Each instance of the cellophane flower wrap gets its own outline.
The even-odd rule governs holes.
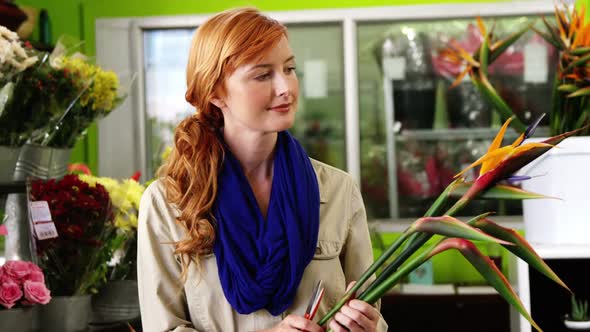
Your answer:
[[[52,218],[55,223],[58,234],[57,238],[36,241],[40,266],[45,270],[48,284],[54,295],[67,296],[93,293],[106,281],[107,263],[112,255],[112,248],[108,245],[115,228],[113,221],[114,216],[110,197],[105,187],[99,184],[91,185],[79,179],[77,175],[70,174],[59,180],[52,179],[47,181],[36,180],[31,183],[30,201],[47,201],[49,206]]]
[[[99,66],[92,63],[90,58],[79,52],[72,52],[73,46],[68,46],[67,39],[61,38],[58,45],[50,57],[49,64],[54,69],[68,72],[72,78],[71,84],[73,89],[78,92],[77,96],[68,104],[60,118],[49,123],[45,130],[45,135],[34,140],[37,144],[58,148],[70,148],[74,146],[78,139],[84,137],[88,128],[96,121],[108,115],[125,100],[130,82],[123,89],[118,75],[114,71],[105,70]]]
[[[109,193],[113,207],[115,231],[109,240],[109,246],[113,251],[113,256],[109,262],[107,279],[111,280],[118,280],[133,279],[136,269],[137,230],[139,205],[145,186],[140,183],[134,178],[119,180],[107,177],[98,177],[90,175],[79,175],[80,179],[92,186],[99,184],[103,186]]]
[[[0,310],[5,309],[31,306],[37,304],[47,304],[51,299],[51,291],[46,287],[44,274],[42,269],[34,263],[27,261],[10,260],[5,262],[0,268]]]
[[[57,119],[63,114],[66,103],[71,102],[75,97],[76,91],[72,84],[72,78],[66,69],[55,69],[49,65],[47,53],[34,50],[29,43],[22,42],[15,33],[0,25],[0,132],[0,145],[17,147],[22,145],[36,135],[40,135],[42,130],[48,123]]]

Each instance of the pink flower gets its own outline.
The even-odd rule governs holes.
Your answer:
[[[0,285],[0,304],[9,309],[14,306],[19,299],[23,296],[23,294],[20,287],[17,283],[13,282],[5,282]]]
[[[31,303],[35,303],[46,304],[51,300],[50,291],[46,287],[44,283],[40,282],[29,281],[25,281],[24,286],[24,292],[26,300]]]
[[[30,269],[30,271],[35,271],[43,273],[41,272],[43,272],[41,268],[34,263],[32,262],[28,262],[28,261],[26,262]]]
[[[29,262],[21,261],[8,261],[3,265],[5,274],[15,279],[20,280],[27,276],[30,273],[31,269]]]
[[[30,273],[24,280],[25,282],[28,281],[38,282],[45,283],[44,275],[43,272],[42,272],[34,270],[30,272]]]

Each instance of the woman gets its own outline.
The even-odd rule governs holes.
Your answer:
[[[138,266],[138,283],[144,331],[322,331],[322,327],[303,317],[314,284],[323,279],[326,291],[318,312],[320,317],[343,295],[347,284],[357,279],[373,260],[363,203],[358,188],[348,174],[311,159],[287,130],[293,123],[298,101],[298,85],[293,54],[288,42],[285,27],[253,9],[235,9],[218,14],[199,27],[192,42],[187,69],[187,101],[197,108],[196,114],[182,121],[176,129],[174,149],[160,172],[160,179],[149,186],[142,198],[139,215]],[[386,325],[376,308],[361,301],[352,300],[338,312],[328,326],[336,331],[368,331],[387,330]]]

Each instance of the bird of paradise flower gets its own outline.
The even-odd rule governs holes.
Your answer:
[[[365,271],[358,281],[326,315],[318,321],[320,325],[326,324],[341,307],[362,287],[367,287],[357,298],[369,303],[374,303],[403,278],[433,256],[450,249],[457,249],[498,292],[503,298],[517,309],[538,331],[542,331],[529,314],[506,278],[493,262],[478,250],[472,241],[477,240],[498,243],[571,293],[571,291],[540,257],[525,239],[514,230],[499,225],[490,220],[490,213],[485,213],[464,222],[453,216],[475,198],[501,199],[528,199],[547,198],[543,195],[525,191],[506,182],[512,179],[514,173],[557,145],[566,138],[579,132],[580,129],[552,137],[542,142],[525,142],[531,136],[541,119],[534,122],[512,144],[501,146],[504,135],[509,125],[515,119],[511,117],[504,124],[491,144],[486,154],[458,174],[454,182],[449,185],[433,204],[423,217],[418,219],[404,231],[398,239]],[[479,175],[473,182],[468,182],[461,176],[468,170],[481,165]],[[373,282],[366,286],[367,280],[388,261],[391,256],[400,250],[398,254]],[[436,236],[435,244],[418,254],[414,255],[418,249],[422,248],[432,236]],[[461,197],[445,212],[441,214],[450,197]],[[407,246],[399,250],[405,242]]]

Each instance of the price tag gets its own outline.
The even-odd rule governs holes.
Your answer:
[[[51,213],[47,201],[35,201],[30,203],[30,216],[35,232],[36,237],[41,240],[58,237],[58,234],[54,223],[52,220]]]
[[[545,83],[548,79],[548,56],[546,46],[538,42],[531,42],[524,47],[524,81],[527,83]]]
[[[405,79],[405,75],[406,59],[403,57],[388,57],[383,60],[383,68],[385,76],[386,77],[393,80],[401,80]]]
[[[59,237],[54,223],[52,222],[46,222],[44,223],[38,223],[34,225],[36,235],[39,240],[42,240]]]
[[[41,222],[52,221],[52,219],[51,215],[47,201],[35,201],[30,203],[30,208],[31,216],[33,223]]]

